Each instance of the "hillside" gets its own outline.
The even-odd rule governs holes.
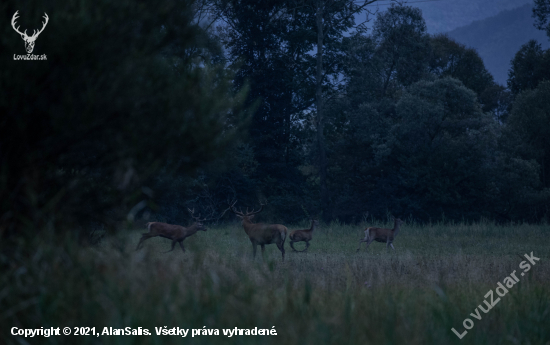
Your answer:
[[[482,1],[476,0],[433,0],[429,1],[423,0],[410,0],[409,5],[420,8],[426,21],[427,27],[430,33],[438,33],[450,31],[457,28],[468,25],[474,21],[484,19],[495,15],[504,10],[510,10],[528,4],[532,4],[533,0],[486,0]],[[385,10],[386,7],[380,7]]]
[[[469,25],[448,32],[448,35],[457,41],[471,47],[475,48],[483,59],[487,68],[493,75],[498,83],[505,85],[508,77],[508,72],[511,60],[520,47],[531,39],[534,39],[541,43],[544,49],[550,48],[550,43],[548,38],[544,32],[534,28],[532,15],[532,6],[529,4],[510,10],[501,11],[498,15],[482,20],[473,22]]]

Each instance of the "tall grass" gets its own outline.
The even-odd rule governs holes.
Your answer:
[[[525,224],[502,226],[484,222],[475,224],[434,224],[426,226],[405,223],[394,243],[396,251],[387,254],[385,244],[374,243],[356,253],[359,238],[363,236],[362,227],[334,223],[316,229],[308,253],[293,253],[288,245],[285,263],[281,262],[280,253],[274,245],[267,246],[264,259],[259,251],[256,260],[252,260],[252,247],[240,224],[215,227],[185,240],[186,254],[178,248],[169,253],[162,253],[170,248],[170,241],[160,238],[148,239],[140,251],[134,251],[143,229],[122,232],[94,247],[80,248],[72,238],[56,239],[38,238],[8,262],[0,280],[0,344],[61,344],[78,342],[84,344],[178,344],[189,342],[196,344],[226,343],[245,344],[318,344],[550,344],[550,305],[549,226]],[[67,327],[96,327],[96,333],[104,328],[145,327],[154,335],[148,336],[63,336],[28,338],[10,335],[11,328]],[[519,271],[520,255],[532,252],[541,259],[501,300],[494,308],[477,320],[469,316],[483,300],[485,294],[514,270]],[[189,329],[206,327],[211,329],[254,328],[276,329],[277,336],[186,336],[156,336],[154,328],[163,326]],[[461,341],[451,330],[464,331],[462,324],[465,317],[474,320],[474,326]],[[303,224],[291,228],[305,228]]]

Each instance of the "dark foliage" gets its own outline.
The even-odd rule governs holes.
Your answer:
[[[550,23],[549,19],[550,13],[550,0],[534,0],[535,5],[533,9],[533,16],[535,19],[535,27],[540,30],[545,30],[550,39]]]
[[[205,163],[219,157],[232,138],[234,129],[240,125],[239,114],[233,111],[240,100],[231,96],[229,75],[223,70],[198,57],[208,51],[205,34],[193,21],[192,1],[163,1],[152,4],[144,2],[106,0],[71,2],[8,2],[2,4],[2,38],[0,51],[12,54],[24,54],[22,41],[5,20],[12,17],[17,9],[21,15],[20,26],[32,28],[46,12],[51,19],[37,41],[34,54],[47,54],[47,61],[9,61],[0,73],[0,182],[0,232],[4,238],[28,230],[32,233],[47,227],[58,230],[76,230],[97,223],[107,224],[111,229],[126,217],[129,210],[140,201],[153,196],[147,186],[158,168],[188,174]]]
[[[509,72],[508,86],[514,96],[522,91],[536,88],[539,83],[544,80],[550,80],[550,50],[543,50],[540,44],[533,40],[531,40],[520,48],[511,62],[511,68]]]
[[[377,16],[371,35],[361,30],[345,37],[341,34],[349,23],[336,21],[324,38],[326,58],[322,92],[325,104],[324,137],[326,149],[328,205],[321,206],[314,102],[316,62],[311,52],[316,43],[314,14],[309,6],[298,10],[294,1],[269,1],[227,0],[210,2],[213,13],[220,13],[225,25],[211,32],[195,24],[197,7],[188,2],[166,1],[150,6],[142,2],[104,1],[73,4],[51,3],[45,7],[31,1],[17,5],[22,26],[34,21],[47,11],[51,19],[34,50],[48,55],[47,61],[11,61],[0,73],[0,163],[0,230],[4,238],[38,229],[88,230],[101,223],[114,230],[123,221],[143,217],[183,224],[188,220],[186,207],[196,207],[203,216],[218,218],[229,202],[236,199],[241,207],[255,207],[267,201],[263,217],[287,223],[319,216],[353,222],[362,219],[366,213],[381,218],[389,214],[421,220],[456,219],[539,220],[548,215],[550,171],[548,129],[547,53],[532,41],[523,47],[512,62],[509,90],[494,83],[478,54],[446,36],[428,36],[420,10],[405,6],[394,6]],[[23,55],[24,47],[18,35],[5,22],[1,50]],[[3,18],[11,18],[16,9],[12,2],[2,5]],[[333,18],[346,18],[344,10],[336,6]],[[226,212],[224,220],[234,219]]]
[[[330,219],[356,222],[365,216],[384,217],[389,213],[422,221],[438,219],[479,219],[483,217],[504,221],[523,219],[536,220],[544,216],[548,201],[547,187],[542,178],[545,166],[541,154],[529,155],[533,148],[512,143],[526,139],[526,132],[513,129],[517,121],[506,122],[514,101],[509,91],[495,82],[475,50],[467,48],[444,35],[429,36],[419,10],[404,6],[395,6],[378,15],[371,36],[360,31],[327,45],[333,51],[326,56],[338,56],[337,65],[329,65],[340,73],[340,85],[325,83],[326,116],[324,134],[326,142],[329,201],[328,213],[322,210],[319,200],[319,173],[316,160],[315,126],[306,106],[311,104],[311,83],[303,71],[313,71],[307,52],[311,39],[311,13],[296,11],[289,15],[292,2],[275,2],[260,4],[229,3],[234,22],[229,30],[228,46],[231,59],[242,63],[236,86],[249,80],[251,89],[248,103],[259,102],[258,110],[254,115],[249,135],[223,164],[205,169],[200,177],[188,183],[184,195],[212,210],[224,207],[228,200],[238,199],[241,205],[255,207],[261,201],[269,203],[263,216],[279,221],[292,222],[323,213]],[[246,11],[254,10],[262,15],[256,18]],[[290,125],[290,143],[284,136]]]

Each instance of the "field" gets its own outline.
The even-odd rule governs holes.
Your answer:
[[[46,233],[34,243],[27,243],[0,278],[0,343],[7,344],[210,344],[214,343],[253,344],[550,344],[550,248],[548,238],[550,226],[521,224],[501,226],[491,223],[418,225],[406,222],[394,243],[395,251],[387,254],[385,244],[375,242],[365,251],[364,243],[357,254],[358,239],[363,236],[361,225],[321,224],[307,253],[294,253],[286,242],[286,259],[284,264],[275,245],[267,245],[264,259],[259,249],[256,259],[252,260],[252,248],[240,224],[214,226],[185,240],[186,254],[177,245],[173,252],[162,253],[170,248],[170,240],[154,238],[144,242],[144,249],[134,251],[143,228],[121,231],[116,237],[106,238],[98,246],[82,247],[72,238],[52,240]],[[12,327],[26,328],[75,327],[95,327],[95,332],[103,333],[104,327],[146,329],[153,335],[52,336],[28,338],[10,335]],[[488,291],[493,290],[494,304],[498,296],[495,288],[514,272],[519,280],[486,314],[478,306],[488,309],[483,302]],[[199,329],[199,335],[156,335],[155,327]],[[244,329],[276,330],[276,335],[223,335],[223,329]],[[531,251],[539,259],[526,274],[519,265]],[[467,327],[474,326],[460,339],[451,329],[464,333],[463,320]],[[220,335],[203,335],[208,329],[219,331]],[[368,222],[372,225],[391,227],[390,223]],[[288,229],[305,228],[305,223]]]

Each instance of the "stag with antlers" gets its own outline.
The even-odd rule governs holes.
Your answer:
[[[385,242],[388,252],[391,245],[392,250],[395,250],[393,242],[400,230],[400,225],[404,222],[398,218],[395,218],[394,223],[394,228],[392,229],[372,227],[369,227],[364,230],[365,237],[359,241],[359,246],[357,250],[358,252],[360,249],[361,243],[366,242],[366,250],[373,241],[381,242]]]
[[[45,13],[43,17],[45,21],[41,23],[44,24],[40,30],[33,30],[33,34],[29,37],[26,33],[27,29],[23,32],[19,31],[19,25],[16,29],[16,21],[19,17],[18,16],[18,11],[16,11],[12,18],[11,24],[13,28],[16,32],[20,34],[25,43],[25,47],[26,51],[30,54],[34,50],[35,42],[37,38],[44,29],[48,23],[49,19],[48,15]]]
[[[309,241],[311,241],[313,232],[316,226],[318,226],[318,221],[314,219],[313,218],[310,229],[296,230],[292,231],[289,236],[290,240],[290,245],[293,250],[298,252],[302,252],[306,251],[309,247]],[[302,241],[306,242],[306,248],[303,250],[299,251],[294,248],[293,243],[297,242],[301,242]]]
[[[255,214],[260,213],[263,209],[263,205],[262,203],[258,212],[253,210],[249,212],[247,207],[246,213],[242,212],[242,210],[236,210],[234,206],[236,202],[229,206],[230,210],[242,219],[242,224],[245,232],[248,236],[253,246],[253,255],[255,259],[257,249],[257,245],[260,245],[262,250],[262,255],[265,253],[265,244],[276,244],[282,255],[282,261],[284,261],[285,252],[284,245],[288,231],[285,226],[278,224],[273,224],[253,223],[252,220]]]
[[[187,208],[195,222],[191,226],[187,227],[158,222],[150,222],[146,224],[149,231],[148,233],[143,233],[136,250],[140,249],[144,241],[150,238],[160,236],[172,240],[171,250],[167,251],[168,252],[173,251],[176,243],[178,242],[183,252],[185,252],[183,244],[183,240],[199,231],[207,231],[207,228],[201,223],[209,219],[200,219],[200,216],[194,216],[194,210]]]

